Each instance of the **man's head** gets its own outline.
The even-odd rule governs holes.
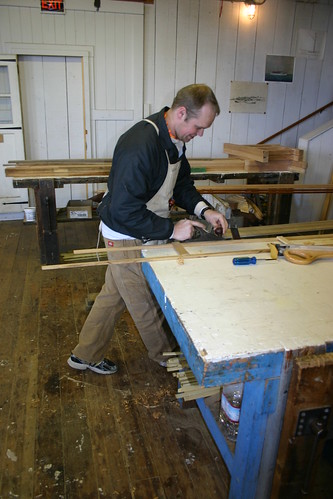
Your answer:
[[[215,95],[210,87],[204,84],[191,84],[179,90],[173,101],[171,108],[173,110],[179,107],[185,107],[187,112],[187,119],[197,116],[201,108],[206,104],[210,104],[214,111],[215,111],[215,115],[219,115],[220,111],[219,105],[215,96]]]
[[[171,108],[168,113],[168,125],[172,133],[180,140],[184,142],[188,142],[196,136],[202,136],[205,129],[210,127],[216,117],[220,112],[219,104],[211,88],[203,84],[192,84],[180,89],[174,99]]]

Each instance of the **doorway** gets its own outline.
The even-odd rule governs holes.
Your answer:
[[[82,57],[37,55],[20,55],[18,59],[19,75],[26,160],[82,159],[86,159],[86,138],[87,140],[85,117],[84,81],[83,76]],[[60,208],[66,206],[69,199],[83,199],[87,197],[87,190],[85,185],[72,184],[56,190],[56,205]]]

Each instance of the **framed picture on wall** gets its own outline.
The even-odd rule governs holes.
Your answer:
[[[265,81],[289,82],[289,83],[293,81],[294,67],[294,57],[286,56],[266,55],[265,77]]]
[[[308,29],[300,29],[298,32],[297,38],[296,55],[300,57],[305,57],[309,59],[317,59],[321,60],[324,54],[326,43],[326,32],[320,31],[316,31]]]
[[[267,83],[248,82],[238,81],[231,81],[230,99],[229,112],[234,113],[259,113],[264,114],[266,111],[268,87]]]

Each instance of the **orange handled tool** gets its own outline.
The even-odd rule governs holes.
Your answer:
[[[312,247],[298,247],[285,249],[283,254],[285,258],[289,261],[293,263],[300,264],[304,265],[309,264],[316,260],[323,258],[333,258],[333,248],[329,247],[325,249],[319,249],[314,246]],[[320,248],[325,248],[324,246]]]

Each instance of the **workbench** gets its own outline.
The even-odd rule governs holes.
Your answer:
[[[197,404],[231,475],[229,498],[267,499],[270,494],[292,367],[295,358],[302,352],[322,353],[333,351],[333,314],[332,301],[333,259],[321,260],[308,265],[299,265],[288,262],[282,256],[278,260],[260,261],[255,265],[243,266],[233,266],[232,259],[240,249],[250,251],[263,247],[268,247],[266,243],[248,241],[236,246],[236,241],[227,246],[228,253],[234,251],[235,255],[210,256],[203,258],[185,259],[183,264],[167,260],[143,262],[144,273],[199,385],[204,387],[221,386],[228,383],[244,382],[244,388],[237,442],[235,446],[224,439],[218,419],[218,408],[213,409],[205,398],[198,399]],[[211,246],[202,246],[202,252],[220,251],[223,244]],[[156,254],[168,256],[173,249],[166,246]],[[154,256],[157,250],[144,250],[145,258]]]
[[[60,262],[60,252],[57,228],[57,213],[55,189],[62,188],[67,184],[97,184],[106,183],[112,163],[112,159],[102,159],[100,160],[68,160],[22,161],[14,162],[6,167],[6,177],[13,177],[13,187],[18,188],[30,188],[34,191],[36,206],[37,229],[40,251],[41,264],[55,264]],[[243,160],[227,159],[206,160],[190,159],[192,171],[192,177],[195,181],[210,180],[220,185],[229,180],[240,180],[241,185],[244,180],[251,184],[261,183],[273,187],[271,184],[277,184],[282,187],[293,183],[298,177],[297,171],[271,169],[269,165],[262,167],[252,167],[250,172],[245,169]],[[291,197],[289,193],[274,193],[270,197],[269,224],[288,223],[290,210]],[[236,186],[228,185],[229,192],[234,192]]]

